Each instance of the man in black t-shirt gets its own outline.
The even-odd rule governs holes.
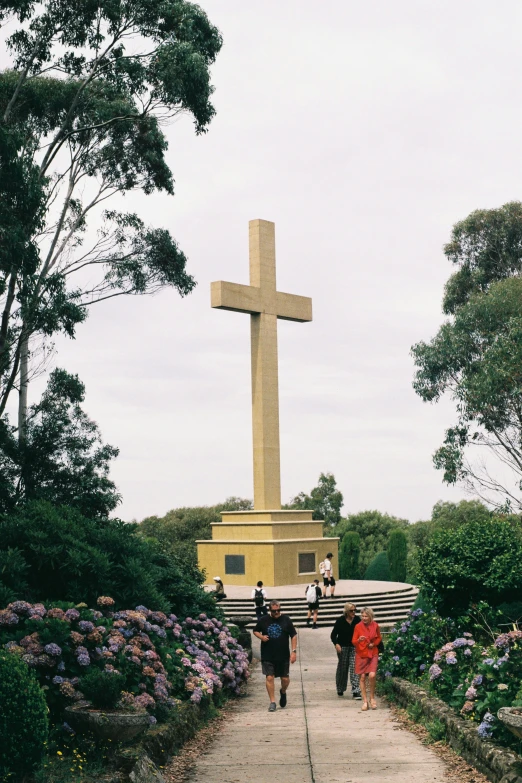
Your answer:
[[[269,614],[259,619],[253,631],[254,635],[261,640],[261,653],[262,671],[266,678],[266,685],[270,702],[269,709],[270,713],[276,710],[275,693],[275,678],[281,678],[280,698],[279,703],[281,708],[286,707],[287,700],[286,692],[290,682],[289,671],[290,663],[296,663],[297,633],[289,617],[281,614],[279,602],[272,600],[269,606]],[[291,652],[289,648],[289,639],[291,643]]]

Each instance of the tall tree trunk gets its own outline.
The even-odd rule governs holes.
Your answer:
[[[19,383],[18,429],[18,438],[20,447],[24,446],[26,441],[27,421],[28,392],[29,353],[29,337],[23,334],[21,338],[20,360]]]

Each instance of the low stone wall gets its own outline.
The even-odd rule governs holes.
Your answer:
[[[148,730],[143,739],[135,745],[123,748],[118,752],[115,760],[117,769],[100,779],[100,783],[165,783],[165,779],[162,773],[162,768],[166,766],[170,758],[208,721],[211,716],[209,709],[189,702],[182,703],[167,724],[160,724]]]
[[[438,719],[445,725],[447,743],[462,757],[494,783],[522,783],[522,758],[512,751],[479,738],[476,725],[458,716],[452,708],[439,699],[432,697],[421,687],[400,678],[389,678],[386,682],[386,686],[401,705],[416,704],[420,706],[424,715],[429,719]]]

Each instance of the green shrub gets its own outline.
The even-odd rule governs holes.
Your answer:
[[[0,652],[0,781],[19,781],[41,764],[48,735],[48,721],[46,700],[43,692],[25,663],[12,653]]]
[[[387,553],[388,552],[384,551],[376,555],[366,570],[364,577],[365,580],[387,581],[391,581],[390,568]]]
[[[399,528],[391,532],[388,544],[387,553],[390,570],[391,580],[399,582],[405,582],[406,578],[406,573],[408,550],[408,540],[405,532]]]
[[[446,736],[446,728],[443,722],[438,718],[431,719],[433,720],[426,721],[425,725],[427,730],[430,737],[433,742],[439,742],[445,740]]]
[[[345,579],[360,579],[359,559],[361,542],[360,535],[353,531],[348,531],[342,539],[339,551],[339,560],[340,578]]]
[[[358,532],[361,541],[360,545],[359,564],[360,573],[363,575],[374,558],[387,547],[390,531],[397,529],[403,529],[407,531],[409,527],[408,521],[382,513],[376,510],[371,510],[349,515],[338,523],[332,530],[333,536],[340,536],[341,542],[345,534],[349,531]]]
[[[221,616],[212,598],[201,589],[203,575],[194,567],[182,567],[172,555],[162,549],[159,543],[142,538],[136,534],[136,526],[116,519],[89,519],[73,508],[55,506],[45,501],[34,501],[8,515],[0,516],[0,592],[10,600],[22,598],[31,602],[44,601],[83,601],[94,606],[98,595],[111,595],[119,608],[144,604],[166,612],[172,611],[181,616],[196,615],[202,612]]]
[[[412,607],[412,611],[413,610],[421,609],[423,612],[428,613],[433,609],[433,607],[421,590],[420,590]]]
[[[119,700],[125,685],[126,679],[122,674],[111,673],[97,669],[93,669],[80,679],[80,689],[86,698],[92,703],[93,707],[100,709],[109,709],[114,708]]]
[[[409,704],[406,711],[408,716],[412,721],[416,723],[420,723],[423,717],[423,713],[422,706],[418,702],[414,702]]]
[[[507,601],[512,602],[522,600],[522,532],[511,521],[495,518],[488,520],[478,520],[466,523],[454,529],[442,530],[435,534],[427,546],[419,554],[418,574],[420,587],[430,602],[441,612],[455,614],[466,609],[469,605],[483,601],[495,606]]]

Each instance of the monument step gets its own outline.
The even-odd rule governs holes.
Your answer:
[[[357,602],[358,609],[365,605],[371,606],[374,611],[407,610],[414,605],[415,597],[409,600],[379,602],[375,601],[371,602]],[[253,602],[249,601],[242,603],[233,605],[222,601],[222,608],[228,612],[239,614],[242,613],[251,613],[253,610]],[[307,606],[306,601],[302,599],[292,601],[288,599],[281,601],[281,606],[285,611],[298,610]],[[324,599],[319,602],[320,611],[327,611],[329,607],[334,607],[337,611],[341,611],[346,601],[337,601]]]

